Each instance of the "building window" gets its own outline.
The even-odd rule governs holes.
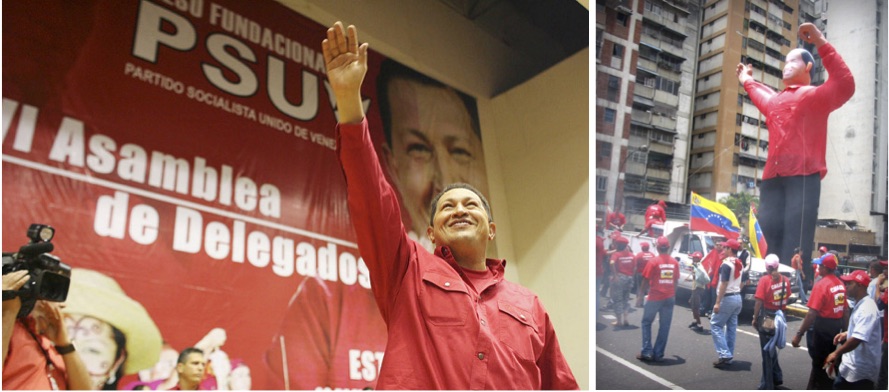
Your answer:
[[[627,26],[628,18],[629,20],[629,15],[619,12],[617,14],[617,22],[621,25],[625,27]]]
[[[607,90],[607,99],[616,102],[618,101],[620,89],[620,78],[612,75],[609,75]]]
[[[601,54],[601,49],[603,45],[603,36],[604,30],[600,29],[597,28],[596,33],[596,58],[600,60]]]
[[[612,56],[619,59],[622,59],[624,51],[624,47],[622,45],[614,43],[613,47],[613,51]]]
[[[615,110],[607,108],[605,108],[604,111],[604,122],[607,123],[612,124],[615,122],[616,112]]]

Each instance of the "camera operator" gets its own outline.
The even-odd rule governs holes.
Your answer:
[[[7,297],[7,293],[15,293],[29,281],[30,277],[27,270],[19,270],[2,275],[2,287],[4,295],[2,306],[3,314],[3,363],[2,380],[4,389],[13,390],[31,389],[50,390],[91,390],[90,378],[85,366],[70,340],[63,322],[64,318],[59,303],[37,300],[33,310],[26,316],[19,318],[18,314],[22,306],[21,298],[14,294]]]

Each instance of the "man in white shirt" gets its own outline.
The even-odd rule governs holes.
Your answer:
[[[834,382],[834,389],[873,389],[879,374],[879,369],[882,341],[879,311],[874,300],[867,296],[867,288],[871,278],[863,271],[859,270],[839,278],[845,282],[847,295],[856,301],[850,317],[848,331],[837,334],[834,340],[834,344],[844,343],[828,356],[824,363],[830,366],[835,366],[838,357],[842,354],[842,360]]]

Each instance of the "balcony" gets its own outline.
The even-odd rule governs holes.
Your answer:
[[[639,56],[637,62],[637,67],[654,72],[658,69],[658,64],[656,60],[652,60]]]
[[[631,120],[639,123],[651,125],[652,113],[648,112],[644,112],[636,110],[631,111]]]
[[[673,144],[661,144],[665,142],[655,140],[646,141],[649,146],[649,151],[652,152],[659,153],[672,156],[674,148]],[[656,130],[652,132],[657,132]]]
[[[664,103],[666,105],[674,108],[678,106],[678,96],[669,93],[661,90],[656,90],[654,100],[658,102]]]
[[[758,22],[763,25],[767,25],[767,18],[764,16],[760,14],[751,11],[749,14],[749,18],[750,20]]]
[[[675,132],[676,128],[676,120],[664,116],[654,115],[651,119],[651,125],[663,129],[670,130]]]
[[[646,12],[643,17],[676,33],[686,38],[685,28],[681,25],[658,14]]]
[[[636,83],[634,90],[634,95],[637,95],[641,97],[653,100],[655,96],[655,89],[640,83]]]

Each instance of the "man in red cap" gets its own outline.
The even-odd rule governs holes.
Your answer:
[[[640,234],[646,233],[650,236],[653,236],[652,227],[653,224],[663,224],[666,220],[666,212],[665,214],[666,203],[661,199],[658,203],[650,205],[646,210],[645,215],[645,225]]]
[[[669,241],[665,236],[659,236],[655,244],[659,254],[648,262],[642,274],[644,278],[643,285],[651,288],[645,305],[641,323],[642,335],[642,351],[636,358],[643,361],[661,361],[664,355],[672,320],[673,308],[675,304],[675,290],[679,275],[679,264],[669,255],[670,245]],[[651,341],[651,326],[656,315],[659,320],[658,336],[653,347]]]
[[[733,359],[737,326],[738,319],[742,306],[741,290],[740,288],[743,264],[736,256],[741,244],[733,238],[723,242],[722,261],[718,271],[719,283],[717,291],[717,296],[711,317],[711,333],[718,358],[712,365],[721,369],[730,365]]]
[[[643,280],[642,272],[649,261],[656,256],[653,253],[649,251],[649,242],[643,242],[640,244],[641,248],[641,252],[637,253],[634,260],[636,265],[636,272],[634,278],[635,284],[637,288],[636,301],[635,305],[638,309],[643,307],[643,300],[646,293],[643,289]]]
[[[629,296],[632,286],[632,281],[635,270],[634,254],[628,249],[629,240],[626,237],[620,236],[614,239],[614,243],[617,251],[611,255],[610,262],[612,271],[611,282],[611,297],[614,302],[614,309],[616,320],[613,324],[616,327],[624,327],[629,326],[627,318],[629,310]]]
[[[833,389],[873,389],[879,374],[879,365],[881,336],[880,315],[875,301],[867,295],[867,287],[871,279],[864,271],[858,270],[839,278],[845,282],[846,293],[856,302],[849,318],[849,324],[847,332],[842,332],[836,335],[833,344],[843,343],[836,350],[829,354],[825,361],[825,365],[835,366],[838,358],[842,355],[842,359],[833,384]]]
[[[806,389],[832,389],[833,383],[826,373],[823,368],[825,360],[834,349],[834,337],[841,332],[843,326],[843,318],[847,307],[846,300],[846,287],[834,273],[838,263],[835,255],[828,253],[821,260],[819,271],[821,278],[814,286],[807,305],[809,310],[803,322],[792,341],[793,347],[799,347],[802,336],[807,332],[807,349],[812,361],[809,381]]]
[[[689,301],[691,308],[694,321],[688,326],[697,332],[703,332],[703,328],[700,319],[700,314],[701,298],[704,292],[705,288],[710,282],[710,278],[701,265],[701,260],[703,256],[701,252],[697,251],[691,254],[693,272],[688,276],[687,280],[692,281],[692,292]]]

